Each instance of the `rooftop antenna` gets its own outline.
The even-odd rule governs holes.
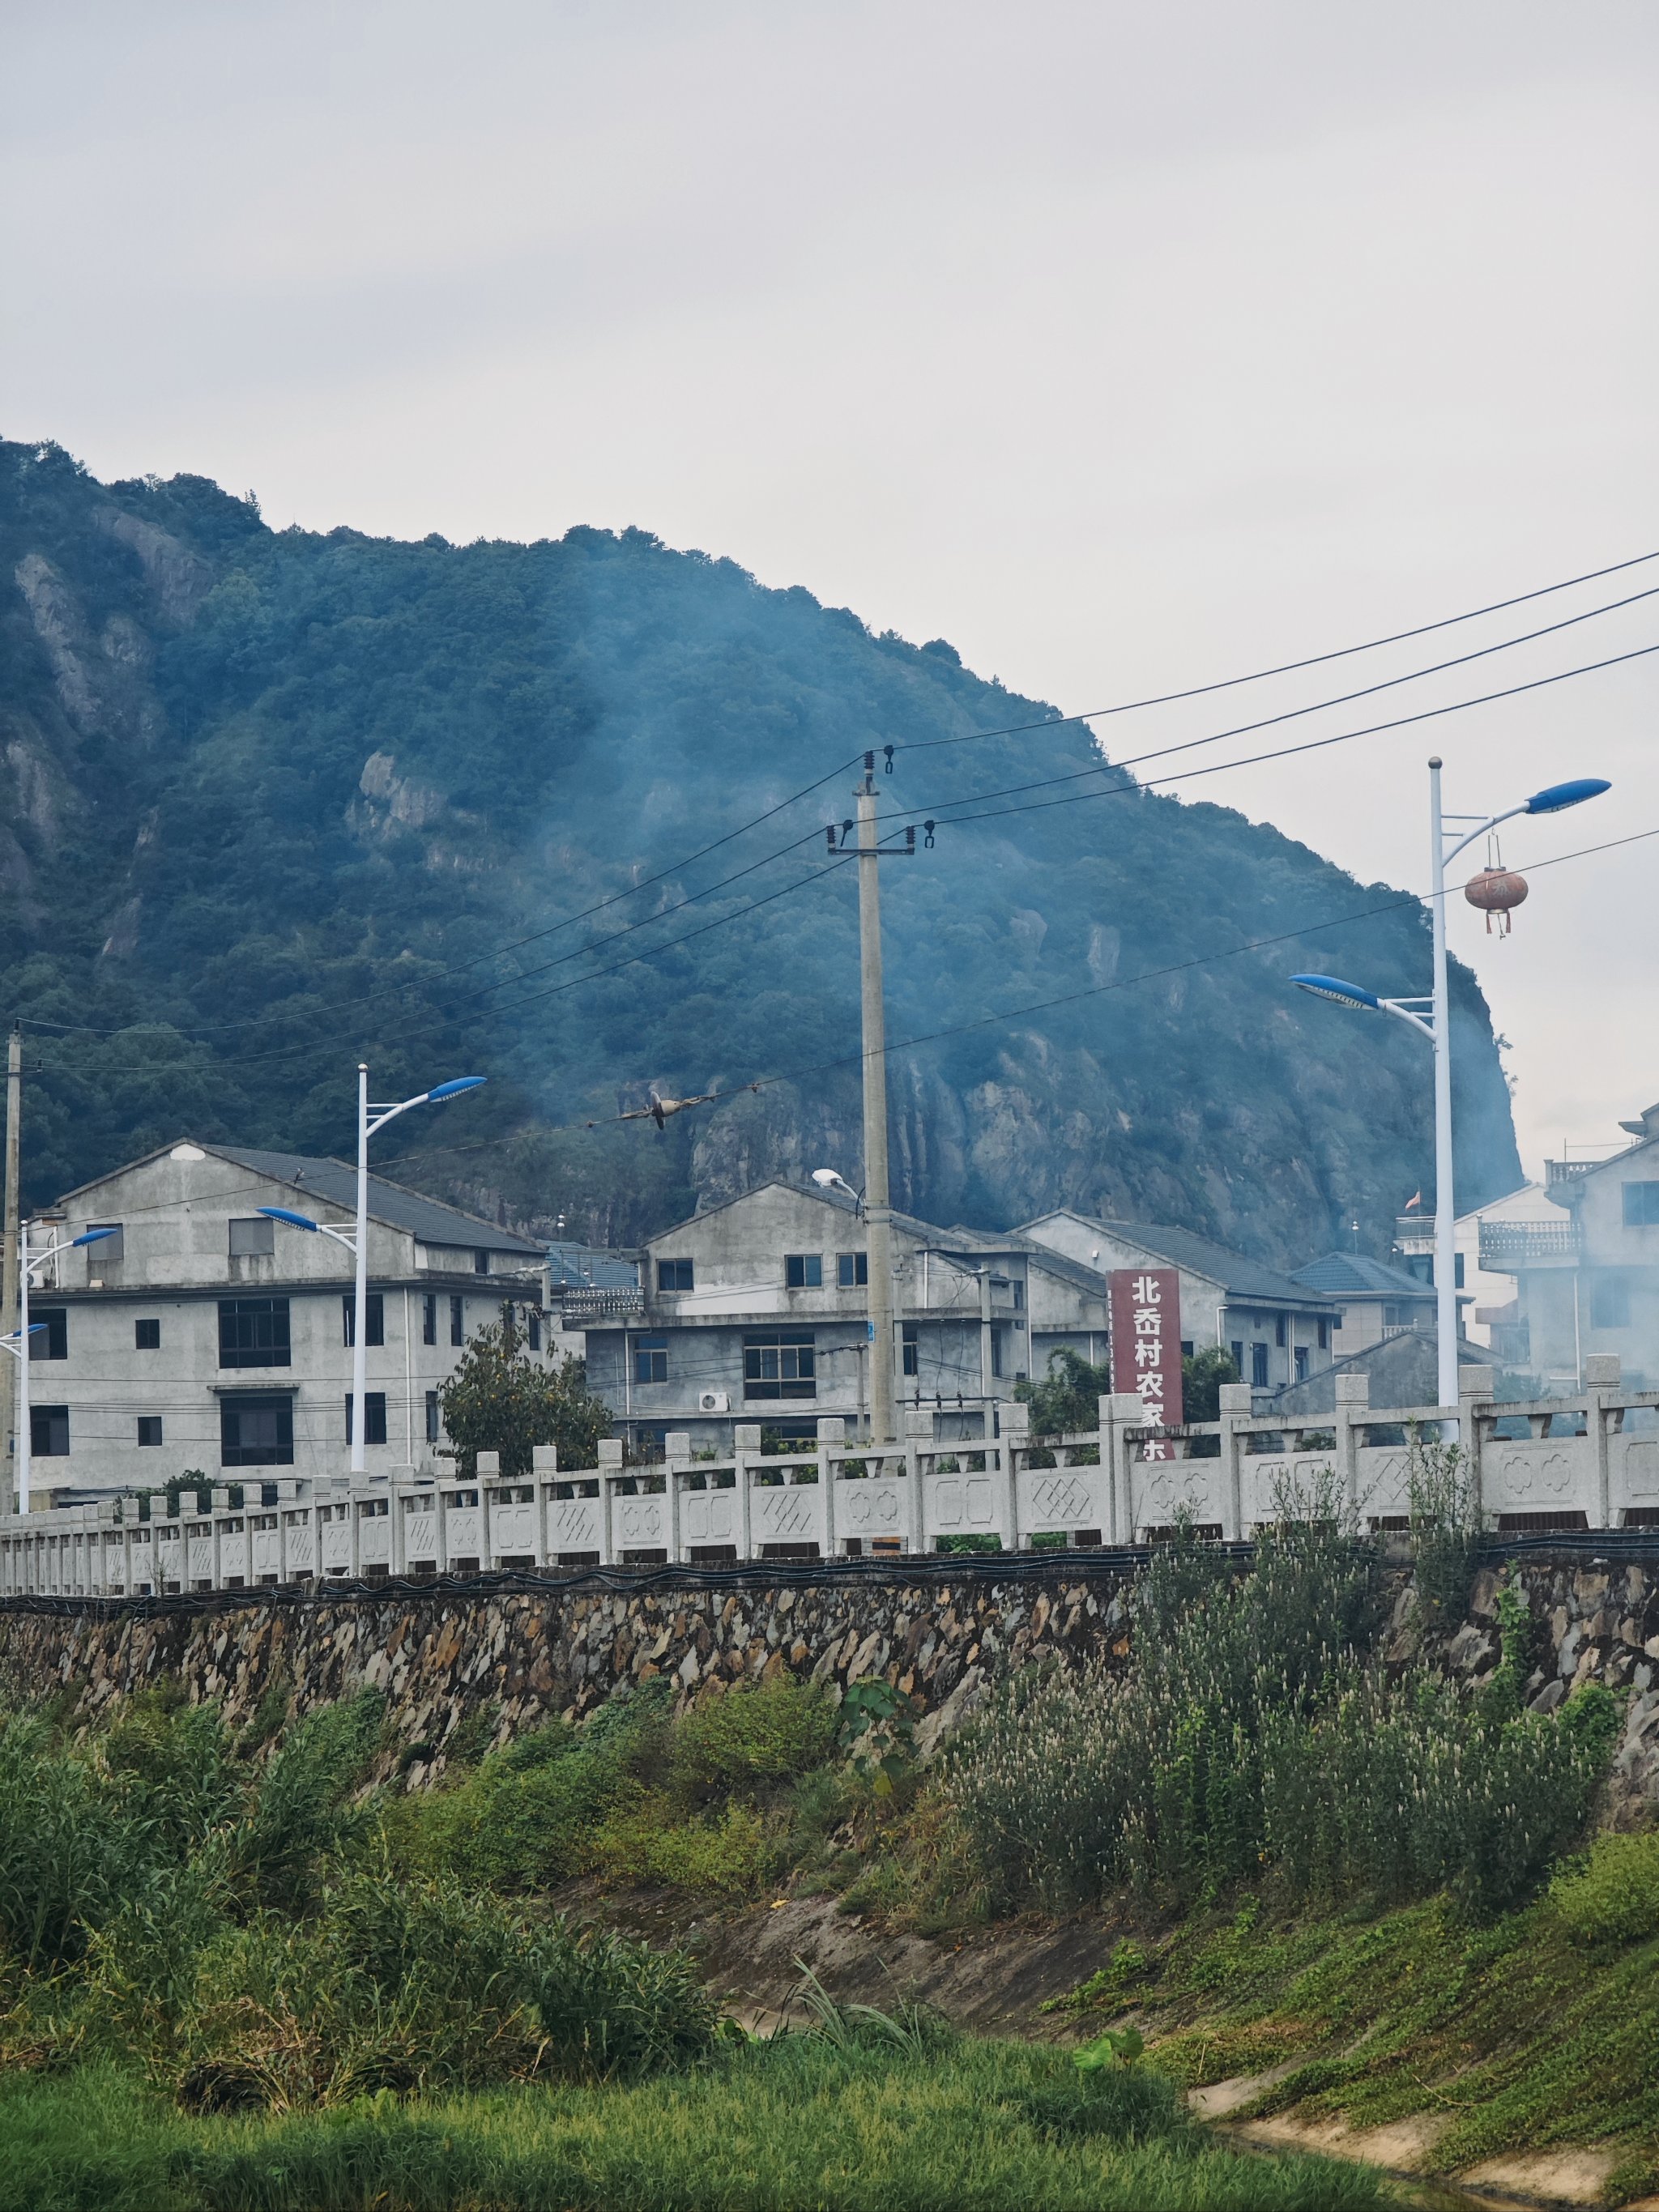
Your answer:
[[[1357,1255],[1359,1249],[1359,1241],[1360,1225],[1356,1215],[1352,1220],[1351,1226],[1353,1249]]]

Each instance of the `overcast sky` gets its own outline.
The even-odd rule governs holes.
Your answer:
[[[194,470],[258,495],[268,520],[462,539],[635,524],[817,593],[919,641],[943,635],[979,670],[1074,712],[1322,651],[1659,549],[1658,15],[1650,0],[1001,0],[569,4],[570,1],[5,3],[1,428],[64,443],[102,476]],[[1446,757],[1449,805],[1485,811],[1566,774],[1612,775],[1611,799],[1505,836],[1511,864],[1659,826],[1659,655],[1420,727],[1188,786],[1275,823],[1372,880],[1425,883],[1427,752]],[[1658,838],[1539,872],[1511,941],[1499,944],[1459,902],[1451,925],[1508,1035],[1523,1158],[1615,1136],[1617,1120],[1659,1098],[1654,969]],[[1465,629],[1188,708],[1098,726],[1116,754],[1226,727],[1659,585],[1659,562]],[[1659,641],[1658,598],[1286,732],[1319,735]]]

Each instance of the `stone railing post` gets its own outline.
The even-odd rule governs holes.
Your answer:
[[[613,1485],[620,1477],[623,1462],[623,1443],[618,1438],[600,1438],[597,1449],[599,1492],[601,1565],[610,1566],[617,1564],[618,1551],[615,1540],[615,1498]]]
[[[1134,1448],[1129,1439],[1128,1430],[1145,1422],[1144,1407],[1137,1393],[1120,1393],[1099,1397],[1101,1459],[1106,1475],[1111,1530],[1109,1540],[1115,1545],[1133,1545],[1135,1538],[1135,1507],[1133,1461]]]
[[[1334,1382],[1337,1471],[1352,1513],[1357,1517],[1359,1510],[1358,1475],[1358,1443],[1370,1400],[1370,1376],[1363,1373],[1339,1375]]]
[[[1593,1472],[1595,1517],[1592,1524],[1605,1528],[1613,1525],[1610,1486],[1609,1401],[1619,1395],[1621,1388],[1621,1362],[1618,1354],[1589,1354],[1583,1360],[1585,1425],[1593,1454]]]
[[[1461,1365],[1459,1370],[1458,1439],[1467,1468],[1478,1520],[1485,1525],[1481,1476],[1483,1413],[1491,1411],[1496,1372],[1490,1366]]]
[[[1253,1407],[1252,1387],[1241,1382],[1219,1385],[1220,1455],[1224,1539],[1241,1541],[1245,1533],[1243,1467],[1244,1438],[1240,1424],[1250,1417]]]
[[[535,1545],[538,1565],[544,1567],[552,1564],[556,1548],[551,1532],[551,1516],[555,1504],[550,1492],[558,1468],[557,1447],[551,1444],[538,1444],[532,1448],[532,1479],[533,1486]]]
[[[670,1563],[681,1563],[684,1554],[682,1530],[683,1476],[689,1471],[691,1462],[691,1441],[690,1432],[668,1431],[665,1437],[665,1499],[667,1534],[666,1552]]]
[[[404,1465],[392,1468],[387,1485],[387,1502],[391,1522],[388,1535],[388,1573],[392,1578],[400,1579],[405,1576],[407,1563],[407,1507],[404,1492],[405,1486],[412,1486],[415,1477],[413,1466]]]
[[[1002,1481],[1001,1492],[1006,1524],[1005,1547],[1016,1551],[1024,1547],[1027,1533],[1020,1525],[1018,1456],[1029,1449],[1030,1439],[1030,1408],[1027,1401],[1013,1401],[1004,1403],[1000,1410]]]
[[[738,1561],[747,1561],[752,1557],[752,1465],[761,1455],[761,1425],[757,1424],[737,1424],[734,1427],[734,1452],[737,1512],[737,1555]]]
[[[846,1426],[844,1417],[822,1416],[817,1421],[817,1459],[821,1501],[822,1554],[826,1559],[835,1556],[838,1541],[834,1489],[834,1467],[830,1455],[831,1447],[844,1446]]]

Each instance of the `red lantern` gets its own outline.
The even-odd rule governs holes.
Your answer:
[[[1464,896],[1470,904],[1486,913],[1487,933],[1493,931],[1493,917],[1497,916],[1497,933],[1501,936],[1510,933],[1510,912],[1526,900],[1529,889],[1524,878],[1499,866],[1484,868],[1466,884]]]

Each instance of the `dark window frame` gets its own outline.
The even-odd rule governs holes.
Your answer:
[[[434,1446],[440,1441],[441,1433],[441,1409],[439,1392],[435,1389],[428,1389],[425,1394],[425,1415],[426,1443]]]
[[[387,1440],[387,1409],[386,1393],[382,1392],[365,1392],[365,1447],[386,1444]],[[345,1434],[348,1447],[354,1442],[355,1418],[355,1395],[349,1392],[345,1395]]]
[[[435,1293],[425,1293],[422,1298],[422,1341],[426,1346],[435,1346],[438,1340],[438,1300]]]
[[[818,1253],[799,1253],[785,1255],[786,1287],[791,1289],[823,1288],[823,1255]]]
[[[294,1462],[292,1394],[226,1393],[221,1396],[221,1465],[227,1466],[293,1465]],[[270,1443],[243,1440],[240,1425],[246,1418],[264,1414],[271,1415],[272,1437]]]
[[[163,1442],[163,1418],[158,1415],[141,1415],[137,1417],[137,1443],[139,1448],[160,1447]]]
[[[124,1259],[124,1223],[89,1222],[87,1225],[88,1232],[98,1230],[114,1232],[100,1238],[97,1252],[88,1251],[88,1275],[98,1274],[111,1266],[118,1266]]]
[[[219,1369],[286,1368],[293,1365],[289,1299],[276,1297],[221,1299],[219,1303]]]
[[[837,1288],[850,1289],[868,1286],[868,1252],[861,1250],[837,1255]]]
[[[652,1387],[665,1384],[668,1382],[668,1339],[665,1334],[635,1334],[629,1340],[629,1355],[632,1364],[632,1380],[635,1386]]]
[[[31,1340],[29,1354],[31,1366],[46,1361],[60,1361],[68,1359],[67,1307],[37,1304],[32,1302],[30,1308]],[[42,1324],[46,1332],[43,1335],[33,1334]]]
[[[160,1317],[135,1318],[135,1351],[150,1351],[161,1349]]]
[[[695,1261],[688,1256],[658,1260],[657,1264],[657,1287],[659,1293],[677,1294],[695,1290]]]
[[[908,1377],[919,1376],[919,1331],[917,1323],[901,1322],[902,1373]]]
[[[452,1346],[464,1346],[465,1341],[465,1300],[460,1295],[452,1295],[450,1298],[450,1342]]]
[[[777,1329],[744,1333],[743,1342],[744,1366],[744,1395],[746,1400],[760,1401],[817,1399],[815,1333],[811,1330]]]
[[[30,1405],[31,1458],[66,1457],[70,1455],[70,1409],[68,1406]]]
[[[1265,1389],[1270,1387],[1269,1374],[1269,1345],[1263,1340],[1256,1340],[1251,1343],[1251,1385],[1253,1389]]]
[[[1622,1186],[1623,1224],[1627,1227],[1659,1226],[1659,1177],[1624,1182]]]
[[[370,1291],[366,1295],[366,1347],[383,1346],[385,1342],[385,1300],[383,1292]],[[346,1348],[355,1347],[356,1291],[342,1294],[343,1343]]]

